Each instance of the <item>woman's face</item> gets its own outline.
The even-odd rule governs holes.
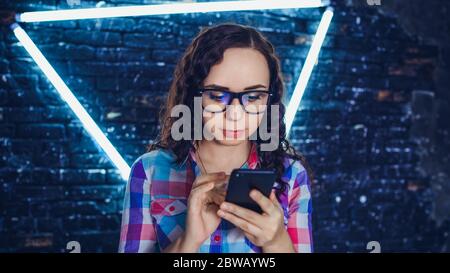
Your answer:
[[[203,83],[203,88],[227,88],[229,92],[238,93],[250,90],[256,90],[265,91],[269,90],[270,77],[270,73],[266,59],[259,51],[249,48],[229,48],[224,53],[223,60],[219,63],[213,66]],[[223,145],[237,145],[245,141],[256,131],[262,120],[264,112],[256,114],[245,111],[236,97],[231,101],[229,106],[222,112],[207,112],[210,101],[221,99],[213,92],[210,96],[203,94],[203,107],[207,111],[203,111],[203,119],[204,129],[214,140]],[[251,105],[255,101],[259,100],[263,102],[269,97],[264,98],[264,93],[262,97],[253,96],[258,93],[252,93],[244,100]],[[263,105],[260,109],[266,109]]]

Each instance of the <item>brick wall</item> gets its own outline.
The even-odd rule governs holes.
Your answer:
[[[313,219],[315,250],[323,252],[367,252],[366,245],[369,241],[380,241],[382,251],[449,251],[448,195],[442,189],[449,189],[448,139],[449,125],[445,115],[449,99],[447,82],[437,81],[434,73],[438,69],[448,71],[448,57],[437,42],[423,40],[415,33],[406,32],[396,13],[381,12],[380,8],[338,0],[330,30],[296,118],[291,136],[295,146],[307,156],[316,174],[313,199],[314,215]],[[116,170],[83,128],[11,33],[4,27],[0,37],[0,251],[37,251],[64,252],[67,241],[80,241],[83,252],[117,251],[124,183]],[[220,22],[236,22],[257,27],[271,40],[281,58],[287,90],[292,91],[321,16],[319,9],[296,11],[262,11],[105,19],[24,24],[25,29],[130,165],[158,132],[157,116],[159,107],[165,98],[175,64],[185,48],[201,27]],[[0,4],[6,9],[20,11],[68,8],[67,1],[54,0],[28,1]],[[149,0],[109,0],[104,5],[149,3]],[[94,7],[96,2],[82,0],[74,7]],[[431,152],[435,147],[438,142],[441,158]],[[430,168],[430,162],[440,162],[439,168]]]

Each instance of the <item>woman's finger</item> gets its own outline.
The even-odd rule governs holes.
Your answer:
[[[201,206],[203,201],[200,197],[207,192],[213,189],[214,185],[214,183],[213,182],[209,182],[198,186],[196,188],[192,189],[189,196],[193,203],[194,207],[199,208],[198,206]]]
[[[211,201],[219,206],[220,206],[220,203],[221,205],[223,201],[224,203],[225,198],[225,194],[219,193],[218,193],[213,190],[213,191],[210,192],[210,199]]]
[[[278,198],[277,198],[274,190],[273,190],[270,195],[269,198],[275,206],[279,208],[280,210],[282,207],[280,203],[279,204]]]
[[[275,206],[270,199],[265,196],[259,191],[255,189],[253,189],[250,193],[250,197],[260,206],[263,211],[270,215],[271,213],[272,215],[275,210]]]
[[[199,185],[194,189],[193,189],[190,191],[198,194],[207,192],[213,189],[214,187],[214,182],[207,182],[200,185]]]
[[[257,239],[258,238],[253,235],[249,233],[244,231],[244,235],[253,243],[256,244],[257,240]]]
[[[220,217],[232,223],[237,227],[244,231],[245,232],[249,233],[257,237],[261,234],[262,230],[260,228],[253,224],[233,214],[228,212],[221,209],[220,208],[217,212],[217,213]]]
[[[261,227],[263,226],[265,221],[263,216],[253,211],[229,202],[223,202],[220,207],[223,210],[227,212],[231,213],[256,225],[257,226]]]
[[[222,181],[226,178],[226,176],[224,172],[220,172],[216,173],[212,173],[199,176],[198,177],[194,182],[192,186],[192,189],[196,188],[198,186],[209,182]]]

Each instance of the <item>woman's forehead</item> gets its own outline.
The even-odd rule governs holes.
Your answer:
[[[211,67],[208,75],[204,81],[204,86],[214,84],[226,87],[231,90],[242,90],[248,87],[259,84],[267,87],[269,84],[270,74],[267,62],[264,56],[258,50],[247,48],[230,48],[225,51],[224,56],[221,62]]]

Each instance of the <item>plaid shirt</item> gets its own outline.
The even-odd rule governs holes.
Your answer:
[[[191,150],[184,164],[176,165],[172,163],[173,157],[169,151],[160,149],[149,152],[141,156],[133,163],[127,185],[125,195],[119,248],[119,252],[160,252],[177,239],[184,232],[187,207],[187,200],[194,180],[201,172],[195,160],[194,151]],[[300,162],[286,157],[284,161],[286,169],[282,179],[290,184],[278,198],[284,210],[284,223],[290,237],[297,252],[312,252],[311,212],[312,212],[309,180],[305,169]],[[241,230],[222,219],[218,227],[200,247],[198,252],[233,252],[262,252],[261,248],[254,245],[246,238]],[[256,169],[259,165],[258,154],[255,145],[253,145],[248,160],[241,168]],[[279,186],[276,182],[274,187]]]

